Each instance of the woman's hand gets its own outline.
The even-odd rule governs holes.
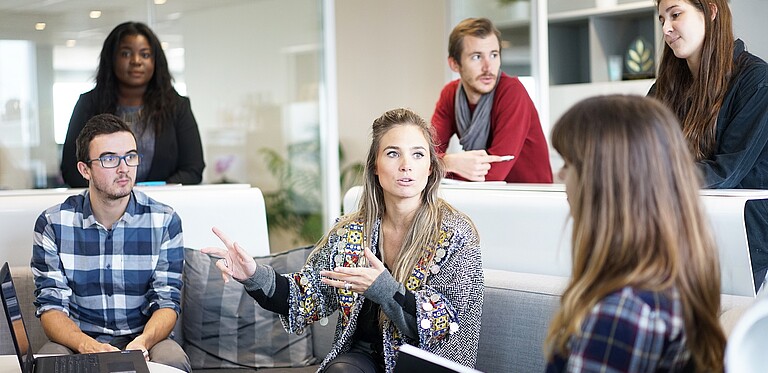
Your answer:
[[[218,259],[215,266],[222,271],[222,277],[227,283],[230,276],[241,281],[250,278],[256,272],[257,264],[253,259],[240,245],[232,241],[222,232],[217,228],[213,226],[212,231],[226,246],[226,250],[214,247],[207,247],[200,250],[202,252]]]
[[[368,263],[368,267],[337,267],[332,271],[320,271],[321,281],[325,284],[337,288],[349,290],[360,293],[364,293],[373,283],[380,274],[386,269],[383,263],[374,255],[370,249],[366,247],[364,250],[364,256]]]

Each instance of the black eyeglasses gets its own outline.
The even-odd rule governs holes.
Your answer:
[[[121,160],[124,160],[127,166],[134,167],[138,166],[141,162],[142,155],[137,153],[130,153],[122,156],[112,155],[106,155],[95,159],[87,160],[87,164],[98,160],[103,168],[115,168],[119,166]]]

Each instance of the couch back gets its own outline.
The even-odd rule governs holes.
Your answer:
[[[562,184],[547,185],[463,183],[456,185],[441,185],[440,195],[455,207],[469,216],[477,227],[481,241],[484,267],[516,272],[566,277],[570,277],[571,259],[570,251],[571,229],[567,197]],[[701,199],[710,221],[719,251],[721,270],[721,289],[724,294],[755,297],[755,295],[744,221],[744,204],[751,199],[768,198],[768,191],[742,190],[701,190]],[[355,211],[362,187],[353,187],[344,196],[344,213]]]
[[[254,256],[266,256],[270,253],[264,200],[261,191],[246,184],[219,184],[215,185],[183,186],[136,187],[152,198],[173,207],[182,220],[185,246],[197,249],[208,246],[221,246],[220,240],[211,232],[211,227],[216,226],[220,228],[231,237],[237,238],[238,242]],[[20,190],[0,191],[0,261],[8,261],[10,266],[30,265],[34,223],[42,211],[64,201],[68,196],[81,193],[83,189],[48,189],[44,190]]]

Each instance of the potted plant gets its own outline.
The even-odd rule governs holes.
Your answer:
[[[277,190],[263,192],[265,201],[268,227],[272,231],[278,230],[291,235],[292,245],[304,245],[314,243],[321,238],[324,233],[323,227],[321,182],[319,144],[314,141],[290,144],[288,150],[288,159],[272,148],[263,148],[258,151],[265,161],[270,174],[277,179]],[[350,187],[360,183],[364,165],[359,162],[353,162],[340,170],[342,191],[346,191]],[[340,161],[343,165],[344,152],[340,146],[339,151]]]

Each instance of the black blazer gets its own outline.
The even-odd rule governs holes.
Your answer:
[[[200,136],[197,124],[192,112],[189,98],[178,95],[172,119],[155,138],[155,150],[147,181],[165,181],[169,183],[192,184],[199,184],[202,180],[202,173],[205,166]],[[94,89],[81,95],[73,111],[62,152],[61,171],[65,183],[71,187],[87,187],[87,181],[82,177],[77,169],[76,140],[86,121],[95,115],[101,114],[96,112],[96,94]]]

